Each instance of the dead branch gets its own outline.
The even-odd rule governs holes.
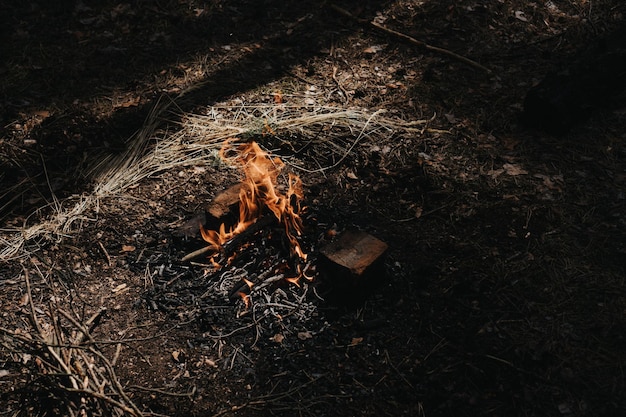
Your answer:
[[[128,405],[132,411],[132,415],[140,416],[143,414],[139,409],[126,394],[115,372],[111,363],[100,351],[95,349],[96,343],[91,334],[88,328],[84,326],[68,313],[63,310],[59,310],[59,313],[72,323],[88,340],[94,344],[94,345],[89,348],[90,353],[98,357],[104,365],[110,379],[109,384],[114,387],[116,392]],[[124,411],[128,412],[125,407]]]
[[[102,406],[106,404],[113,407],[112,415],[128,415],[139,417],[145,416],[125,392],[115,372],[112,364],[98,348],[98,343],[91,334],[91,330],[96,326],[106,309],[102,308],[85,321],[81,321],[67,312],[59,308],[53,303],[49,303],[49,311],[46,316],[50,323],[49,330],[45,331],[40,322],[41,318],[37,314],[43,314],[35,305],[32,294],[30,274],[27,268],[23,266],[24,276],[30,309],[31,337],[25,337],[2,327],[0,331],[22,346],[27,352],[36,352],[42,372],[50,376],[66,376],[68,381],[57,380],[57,387],[64,391],[81,395],[81,401]],[[71,401],[65,411],[72,416],[76,415]],[[66,322],[61,322],[60,317],[66,318]],[[96,362],[100,366],[93,366]]]
[[[348,11],[332,3],[330,7],[338,13],[358,22],[372,27],[375,29],[396,37],[408,42],[420,48],[421,48],[444,55],[486,72],[486,73],[491,74],[491,70],[473,60],[441,47],[434,46],[398,31],[386,27],[376,22],[359,18]]]

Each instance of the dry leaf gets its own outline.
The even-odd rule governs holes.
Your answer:
[[[367,54],[374,54],[379,52],[385,49],[386,45],[373,45],[364,49],[363,52]]]
[[[184,355],[185,354],[181,351],[176,350],[171,353],[172,357],[175,362],[179,362],[183,359]]]
[[[298,332],[297,337],[301,340],[305,340],[310,339],[313,337],[311,333],[307,331],[303,332]]]
[[[29,302],[29,298],[28,293],[24,293],[20,299],[19,306],[21,307],[26,306]]]
[[[132,245],[123,245],[122,248],[122,252],[132,252],[136,250],[136,247]]]
[[[34,115],[45,119],[46,117],[47,119],[50,115],[50,111],[46,110],[39,110],[41,111],[36,111],[33,113]]]
[[[363,338],[361,337],[354,337],[356,338],[352,338],[351,343],[350,342],[349,346],[355,346],[359,344],[363,341]]]
[[[116,293],[121,291],[125,289],[126,289],[127,285],[128,284],[124,283],[119,285],[112,290],[113,293]]]
[[[503,168],[508,175],[515,176],[527,174],[529,173],[517,165],[506,163],[503,166]]]
[[[284,341],[284,337],[282,334],[278,333],[277,334],[273,336],[270,340],[276,343],[282,343],[283,339]]]
[[[349,179],[356,180],[359,178],[351,171],[348,171],[346,175]]]
[[[525,16],[524,12],[517,10],[519,11],[515,11],[514,15],[516,19],[517,19],[523,22],[527,22],[528,20]]]

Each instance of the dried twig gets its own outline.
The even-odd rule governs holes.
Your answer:
[[[441,47],[434,46],[424,42],[405,34],[386,27],[374,21],[370,21],[359,18],[348,11],[334,4],[329,6],[337,12],[358,22],[372,27],[387,34],[393,35],[414,45],[432,52],[435,52],[449,57],[491,74],[491,70],[476,62],[468,58]]]
[[[333,80],[341,91],[344,96],[344,98],[346,105],[350,101],[350,97],[348,93],[344,87],[341,84],[336,75],[337,75],[338,68],[335,65],[333,68],[332,78]]]
[[[186,262],[191,260],[202,256],[215,251],[215,248],[212,246],[205,246],[190,253],[184,256],[181,260],[182,262]]]
[[[89,404],[109,410],[109,414],[117,416],[126,415],[138,417],[145,416],[125,392],[115,372],[112,364],[98,348],[98,343],[91,334],[91,330],[96,326],[106,309],[100,309],[83,323],[67,312],[57,307],[55,303],[50,303],[47,317],[37,317],[41,310],[36,307],[32,295],[30,274],[27,268],[23,266],[24,276],[30,309],[30,319],[32,328],[30,337],[25,337],[6,329],[0,329],[3,333],[16,342],[27,352],[36,354],[43,373],[53,378],[63,376],[55,382],[58,388],[65,392],[80,395],[82,407]],[[77,411],[73,408],[79,406],[72,401],[68,401],[66,412],[71,416],[77,415]],[[42,326],[39,321],[47,318],[49,326]],[[69,339],[67,334],[76,334]],[[61,321],[62,316],[67,321]]]
[[[98,243],[105,256],[106,257],[108,266],[112,266],[112,261],[110,256],[108,252],[100,240]]]
[[[132,386],[128,386],[128,389],[138,390],[140,391],[151,392],[172,397],[193,397],[196,392],[197,388],[194,386],[190,392],[182,393],[177,393],[171,392],[156,388],[151,388],[134,385],[130,385]]]

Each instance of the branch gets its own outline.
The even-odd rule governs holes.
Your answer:
[[[359,18],[355,16],[348,11],[336,5],[332,4],[329,6],[337,12],[362,24],[365,24],[385,33],[399,38],[421,48],[444,55],[486,72],[491,75],[492,71],[475,61],[446,49],[431,45],[405,34],[386,27],[378,23]]]

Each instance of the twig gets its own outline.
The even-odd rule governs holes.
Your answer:
[[[70,376],[71,383],[74,388],[78,388],[77,382],[76,378],[68,364],[58,355],[62,351],[57,352],[53,347],[49,345],[36,317],[36,311],[32,297],[29,272],[27,268],[23,266],[25,278],[31,313],[31,319],[33,323],[33,327],[37,330],[39,336],[42,342],[50,354],[61,368],[63,372]],[[60,340],[56,342],[60,342]]]
[[[127,387],[128,389],[145,391],[148,392],[152,392],[157,393],[163,395],[174,397],[192,397],[196,392],[196,387],[194,386],[190,392],[184,393],[176,393],[170,392],[156,388],[151,388],[133,385]]]
[[[211,246],[206,246],[197,250],[194,251],[184,256],[181,260],[183,262],[189,261],[189,260],[197,258],[210,252],[215,250],[214,246],[209,245]]]
[[[142,416],[141,412],[137,413],[133,408],[129,407],[122,403],[118,401],[113,399],[102,393],[95,391],[87,389],[71,388],[67,388],[68,392],[82,393],[104,401],[110,404],[131,415],[136,416]]]
[[[333,66],[333,69],[332,78],[337,85],[341,92],[343,93],[345,101],[345,105],[349,103],[350,97],[348,93],[344,87],[343,87],[339,81],[336,76],[338,70],[338,66]]]
[[[406,384],[412,389],[414,389],[414,386],[407,379],[397,368],[393,363],[391,359],[387,350],[385,348],[385,356],[387,360],[387,362],[391,367]]]
[[[211,417],[216,417],[224,415],[228,413],[240,410],[248,406],[253,405],[261,405],[266,404],[280,400],[289,397],[298,392],[304,388],[316,382],[322,378],[321,376],[315,378],[311,378],[311,380],[304,383],[300,385],[293,387],[286,391],[281,393],[273,394],[269,394],[257,397],[250,400],[238,406],[233,406],[230,408],[222,410]]]
[[[329,6],[337,12],[358,22],[364,24],[366,24],[378,30],[397,37],[421,48],[447,56],[490,74],[493,72],[475,61],[446,49],[440,47],[434,46],[405,34],[386,27],[376,22],[358,18],[348,11],[334,4]]]
[[[122,345],[123,344],[119,343],[116,346],[116,350],[113,358],[111,361],[111,365],[113,366],[117,366],[116,365],[121,353]]]
[[[73,324],[93,345],[89,349],[90,353],[98,357],[104,365],[106,372],[110,378],[109,382],[116,392],[125,402],[128,406],[125,405],[116,401],[115,402],[123,405],[123,410],[135,416],[141,416],[142,412],[126,394],[119,380],[111,363],[100,351],[95,349],[94,346],[97,347],[97,343],[93,338],[88,329],[80,323],[71,315],[67,312],[61,309],[57,311]],[[104,395],[94,395],[95,397],[104,399],[105,401],[112,400]]]
[[[108,266],[112,266],[112,263],[111,258],[108,252],[100,240],[98,243],[104,254],[107,260]]]
[[[39,335],[42,335],[42,331],[36,318],[36,313],[34,305],[32,298],[32,293],[31,289],[29,272],[27,268],[23,267],[24,274],[25,278],[27,293],[28,296],[31,315],[32,324],[37,331]]]
[[[276,217],[271,214],[268,214],[262,217],[239,234],[233,236],[229,241],[225,242],[219,250],[222,252],[221,257],[224,260],[234,253],[241,244],[243,240],[263,229],[265,227],[270,225],[276,221]],[[216,251],[214,246],[210,245],[199,249],[188,254],[180,260],[184,262],[201,256],[211,251]],[[218,261],[219,264],[224,263]]]
[[[89,331],[93,330],[93,329],[104,312],[108,311],[106,307],[101,307],[98,311],[93,314],[85,323],[86,327]],[[81,331],[76,340],[72,342],[72,344],[79,345],[82,343],[87,335]]]

